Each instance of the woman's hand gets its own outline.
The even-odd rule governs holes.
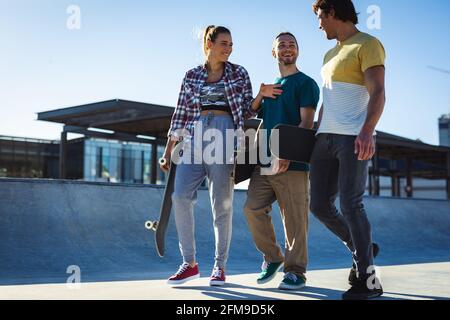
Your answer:
[[[170,156],[165,156],[159,159],[160,168],[163,172],[167,173],[169,171],[170,167]]]
[[[171,162],[171,156],[172,148],[168,146],[169,147],[166,147],[163,157],[159,159],[159,163],[160,167],[161,170],[166,173],[169,171]]]

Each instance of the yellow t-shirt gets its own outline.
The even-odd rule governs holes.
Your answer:
[[[358,135],[365,121],[367,114],[367,108],[370,97],[365,85],[364,72],[368,69],[375,66],[384,66],[386,57],[384,47],[378,39],[365,33],[359,32],[354,36],[339,44],[328,52],[325,56],[324,63],[322,68],[324,109],[321,124],[317,133],[328,133],[348,135]]]

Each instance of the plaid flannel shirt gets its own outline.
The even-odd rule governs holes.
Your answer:
[[[173,114],[169,131],[168,136],[177,140],[188,135],[192,137],[195,125],[201,115],[200,92],[207,80],[208,75],[206,67],[203,65],[187,71],[182,84],[177,105]],[[251,106],[253,99],[251,82],[248,73],[244,67],[227,62],[225,66],[224,75],[225,89],[229,105],[232,113],[235,129],[244,129],[244,120],[256,116],[257,112],[253,111]]]

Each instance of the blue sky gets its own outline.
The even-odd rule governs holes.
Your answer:
[[[336,44],[325,39],[311,10],[312,0],[287,0],[282,2],[265,0],[193,1],[169,0],[165,1],[47,0],[0,0],[0,99],[0,135],[58,139],[62,126],[35,120],[38,112],[116,98],[175,106],[181,81],[186,71],[203,61],[198,32],[208,24],[225,25],[231,29],[235,46],[231,61],[243,65],[249,71],[255,92],[261,82],[270,83],[277,74],[277,67],[271,53],[272,38],[279,32],[289,30],[297,36],[301,47],[300,69],[321,84],[320,71],[323,55]],[[360,14],[360,30],[377,36],[384,43],[387,53],[387,100],[386,109],[377,129],[438,145],[438,131],[437,120],[443,113],[450,113],[450,75],[430,70],[428,66],[450,70],[449,18],[450,2],[446,0],[420,1],[391,0],[355,0],[355,4]],[[66,12],[69,5],[77,5],[81,11],[81,30],[69,30],[65,24],[70,15]],[[371,5],[377,5],[381,10],[381,30],[369,30],[366,24],[371,15],[366,10]]]

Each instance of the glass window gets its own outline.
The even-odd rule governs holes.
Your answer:
[[[102,157],[101,161],[102,165],[101,172],[101,178],[108,180],[109,180],[110,176],[109,171],[110,173],[110,150],[108,146],[102,148],[103,154],[102,152]]]
[[[123,159],[122,157],[123,164],[122,169],[123,167],[122,178],[123,176],[123,181],[127,183],[131,183],[132,181],[132,163],[131,150],[130,150],[127,148],[123,150]]]
[[[150,164],[151,158],[151,147],[150,145],[150,150],[148,147],[144,152],[144,171],[143,175],[144,175],[143,181],[145,184],[149,184],[151,179],[151,162]]]
[[[150,183],[151,177],[151,145],[138,143],[110,141],[95,139],[90,139],[85,142],[85,157],[84,161],[85,167],[85,180],[89,179],[92,181],[103,181],[132,183]],[[162,155],[164,148],[160,152]]]
[[[133,165],[133,182],[136,183],[142,183],[142,175],[143,177],[142,171],[143,173],[142,167],[142,163],[141,152],[135,150],[133,153],[134,157],[133,158],[134,167]]]
[[[120,172],[121,172],[120,164],[121,164],[120,152],[119,148],[116,147],[118,146],[113,146],[110,151],[111,151],[110,158],[110,181],[113,182],[120,182],[121,180]]]
[[[96,160],[96,176],[97,178],[101,178],[102,166],[102,160],[103,148],[101,147],[97,147]]]

